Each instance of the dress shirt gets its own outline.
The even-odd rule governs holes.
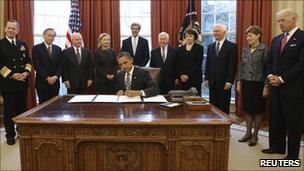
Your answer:
[[[164,63],[165,61],[167,57],[168,45],[164,46],[166,47],[162,47],[160,48],[161,54],[161,56],[164,57],[165,60],[164,59]],[[164,49],[164,50],[163,51],[163,49]],[[163,53],[164,53],[164,54],[163,55]]]
[[[219,42],[219,51],[220,51],[223,44],[225,40],[225,39],[220,40],[222,41],[218,41],[214,42],[216,43],[216,47]]]
[[[129,72],[130,76],[129,74],[130,78],[130,85],[132,85],[132,77],[133,79],[132,75],[133,77],[134,66],[135,65],[133,65],[131,70]],[[141,95],[144,96],[146,96],[145,92],[143,90],[139,90],[141,91]],[[127,78],[127,73],[125,73],[124,78],[125,83]],[[133,88],[129,89],[132,90],[132,89]]]
[[[81,57],[82,56],[81,51],[81,47],[77,47],[73,46],[75,53],[76,55],[77,53],[77,49],[79,49],[79,53]]]
[[[15,46],[16,44],[16,38],[12,39],[6,36],[6,37],[12,45],[12,41],[14,41]]]
[[[132,37],[132,48],[134,55],[135,55],[138,43],[138,40],[139,36],[135,37]]]

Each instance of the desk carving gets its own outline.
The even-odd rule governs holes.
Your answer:
[[[155,103],[141,104],[78,104],[81,106],[73,106],[66,103],[71,97],[66,96],[56,98],[50,101],[47,105],[38,107],[19,116],[15,119],[20,129],[20,144],[21,162],[22,170],[142,170],[227,170],[228,166],[229,138],[229,129],[230,123],[228,118],[215,108],[211,111],[192,111],[189,114],[183,107],[169,111],[159,109]],[[132,108],[128,114],[118,111],[126,111],[125,108]],[[82,108],[82,112],[79,112],[78,108]],[[55,117],[54,113],[58,113]],[[67,111],[69,115],[67,118]]]

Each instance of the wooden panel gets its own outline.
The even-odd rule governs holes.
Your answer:
[[[77,150],[77,170],[90,170],[94,171],[101,170],[160,170],[166,170],[165,160],[166,160],[165,154],[165,149],[163,145],[159,143],[131,143],[99,142],[83,142],[78,145]]]
[[[43,139],[39,140],[34,140],[32,144],[33,145],[34,165],[33,170],[40,170],[38,171],[46,170],[50,171],[53,170],[55,171],[64,170],[65,163],[63,150],[62,141],[58,140],[46,140]]]
[[[176,142],[176,157],[175,155],[176,163],[176,170],[181,170],[185,171],[194,170],[200,170],[200,171],[204,170],[208,171],[209,170],[213,170],[212,164],[213,158],[213,142],[211,141],[178,141],[180,142]]]

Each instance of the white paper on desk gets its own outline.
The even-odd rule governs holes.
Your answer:
[[[77,95],[75,96],[67,102],[70,103],[77,103],[88,102],[92,102],[92,101],[95,97],[97,95]]]
[[[117,103],[118,101],[118,96],[116,95],[97,95],[97,96],[94,101],[95,102],[108,102],[112,103],[110,102],[114,103]]]
[[[127,102],[125,103],[130,102],[142,102],[141,97],[139,96],[132,97],[124,96],[119,96],[118,102],[120,103],[124,103]]]
[[[160,102],[161,103],[168,102],[166,99],[163,95],[159,95],[150,97],[143,98],[144,103],[145,102]]]

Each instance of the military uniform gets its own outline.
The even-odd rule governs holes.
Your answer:
[[[10,39],[6,38],[0,39],[0,88],[2,96],[4,100],[4,122],[6,133],[6,138],[9,139],[14,140],[15,135],[16,135],[12,118],[26,111],[27,94],[28,84],[28,76],[26,81],[17,81],[12,78],[13,74],[18,73],[31,72],[31,61],[29,57],[28,49],[25,43],[19,40],[15,40],[13,45]]]

